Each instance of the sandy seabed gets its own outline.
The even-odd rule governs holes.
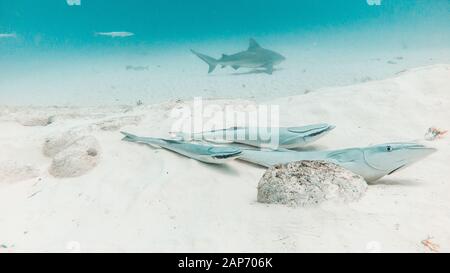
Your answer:
[[[348,252],[430,252],[430,242],[437,251],[450,252],[450,167],[450,136],[426,144],[437,148],[438,152],[415,165],[370,185],[366,194],[360,201],[348,204],[325,204],[315,208],[296,208],[256,203],[256,187],[265,169],[238,161],[222,166],[210,166],[167,151],[121,141],[120,129],[141,135],[167,137],[175,120],[170,114],[174,108],[190,105],[192,101],[170,101],[155,105],[96,107],[22,107],[0,106],[0,252],[136,251],[143,252]],[[280,123],[286,127],[325,122],[336,125],[336,129],[308,149],[332,149],[361,146],[396,141],[423,140],[427,128],[434,126],[450,130],[450,65],[444,64],[411,69],[386,80],[372,81],[344,87],[325,88],[302,95],[273,99],[263,103],[280,106]],[[88,141],[78,144],[89,148],[95,160],[77,166],[86,174],[61,172],[55,176],[55,157],[52,151],[44,150],[48,139],[60,144],[60,149],[70,149],[57,138],[64,134],[86,137]],[[207,104],[243,107],[254,104],[251,100],[207,100]],[[65,157],[56,166],[73,166]]]

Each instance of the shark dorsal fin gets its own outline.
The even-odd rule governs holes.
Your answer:
[[[222,58],[226,58],[230,55],[225,54],[222,54]]]
[[[261,47],[252,37],[249,41],[249,46],[248,50],[250,51],[261,48]]]

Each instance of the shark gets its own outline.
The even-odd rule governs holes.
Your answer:
[[[218,143],[237,143],[257,147],[264,147],[274,149],[282,148],[291,149],[302,147],[317,140],[325,135],[335,128],[335,126],[324,123],[311,125],[292,127],[234,127],[223,129],[202,132],[190,134],[181,132],[182,133],[175,133],[176,136],[182,139],[204,140],[209,142]]]
[[[121,38],[133,36],[136,34],[129,32],[96,32],[95,35],[106,36],[108,36],[114,38],[121,37]]]
[[[368,182],[373,182],[378,180],[385,176],[390,175],[415,163],[436,152],[436,149],[412,142],[398,142],[396,143],[389,143],[359,148],[354,148],[326,151],[295,151],[283,149],[273,151],[267,150],[252,150],[250,149],[242,150],[242,154],[238,159],[266,167],[270,167],[279,164],[283,164],[296,161],[309,160],[320,160],[334,163],[343,167],[361,176]]]
[[[163,148],[204,163],[215,164],[222,164],[239,157],[242,152],[239,148],[233,147],[223,147],[207,145],[196,144],[182,141],[167,139],[147,137],[141,137],[125,132],[121,132],[125,137],[121,140],[132,142],[146,144],[156,148]]]
[[[274,66],[279,64],[287,58],[278,53],[274,51],[262,48],[253,38],[249,40],[249,46],[247,50],[235,54],[229,55],[223,54],[221,58],[217,59],[195,51],[191,49],[191,52],[197,56],[202,60],[208,64],[209,68],[208,73],[210,73],[214,71],[217,65],[221,65],[222,68],[229,66],[236,70],[242,67],[247,68],[265,68],[265,70],[268,74],[272,74],[274,70]]]

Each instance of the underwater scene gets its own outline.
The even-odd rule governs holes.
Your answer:
[[[387,0],[381,1],[351,0],[322,0],[278,1],[238,0],[224,1],[178,0],[171,1],[155,0],[109,1],[103,0],[67,1],[51,0],[31,1],[23,0],[1,0],[0,5],[0,37],[1,63],[0,100],[3,104],[26,105],[95,105],[130,104],[140,100],[146,103],[156,103],[178,98],[182,99],[200,96],[215,98],[251,98],[260,99],[299,94],[323,87],[350,84],[384,78],[409,68],[439,63],[448,63],[450,38],[449,17],[449,2],[445,0]],[[274,50],[287,57],[273,77],[252,73],[252,69],[219,69],[211,76],[206,75],[207,67],[194,57],[190,49],[218,58],[223,54],[231,54],[247,49],[250,37],[254,39],[263,47]]]
[[[237,252],[269,253],[282,252],[450,252],[449,178],[450,138],[450,1],[445,0],[139,0],[0,0],[0,252]],[[178,267],[190,267],[187,261]]]

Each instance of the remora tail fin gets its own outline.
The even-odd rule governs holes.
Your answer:
[[[191,52],[207,63],[209,66],[208,74],[209,73],[211,73],[216,67],[218,63],[218,60],[215,59],[206,55],[199,53],[191,49]]]
[[[132,142],[137,142],[141,140],[138,136],[121,131],[121,134],[125,135],[123,136],[125,137],[121,140]]]
[[[121,134],[125,135],[123,136],[125,137],[121,139],[124,141],[126,141],[138,143],[142,143],[150,145],[156,148],[161,148],[161,146],[160,146],[164,141],[160,139],[155,138],[143,137],[139,137],[135,135],[125,132],[121,131]]]

